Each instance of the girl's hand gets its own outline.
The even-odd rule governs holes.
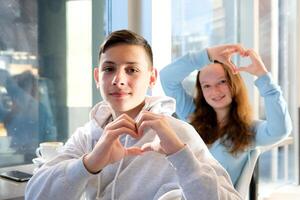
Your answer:
[[[252,49],[249,49],[245,52],[245,56],[249,56],[251,60],[252,63],[246,66],[240,67],[239,66],[238,71],[244,71],[256,76],[261,76],[267,73],[268,72],[260,56]]]
[[[232,71],[234,74],[237,73],[238,69],[235,65],[231,60],[232,55],[237,54],[242,55],[240,56],[244,57],[246,52],[244,48],[244,47],[239,44],[229,44],[227,45],[223,45],[215,46],[208,48],[207,49],[208,55],[210,59],[211,60],[215,60],[221,63],[223,63],[230,67]]]

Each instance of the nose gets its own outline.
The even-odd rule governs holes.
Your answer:
[[[125,85],[125,75],[121,72],[116,72],[114,78],[113,76],[112,84],[116,86],[121,86]]]
[[[211,89],[211,93],[214,94],[219,94],[221,92],[221,88],[217,85],[213,86]]]

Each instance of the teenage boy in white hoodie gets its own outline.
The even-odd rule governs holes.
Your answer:
[[[27,186],[25,198],[29,200],[59,199],[68,200],[79,199],[84,194],[86,199],[101,199],[136,200],[177,199],[194,200],[198,199],[215,200],[240,199],[239,195],[234,189],[227,173],[211,155],[206,146],[193,128],[188,124],[170,116],[175,110],[175,101],[168,97],[146,97],[147,89],[155,84],[157,73],[153,66],[153,60],[151,48],[145,39],[138,35],[127,30],[120,30],[110,34],[101,46],[99,57],[99,67],[94,70],[94,78],[104,100],[96,105],[92,110],[90,116],[90,121],[76,131],[65,145],[61,154],[51,161],[43,165],[30,180]]]

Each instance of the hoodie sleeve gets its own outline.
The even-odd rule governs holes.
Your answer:
[[[266,120],[261,122],[255,127],[256,131],[256,145],[266,145],[271,144],[278,141],[286,136],[291,132],[292,128],[292,124],[288,109],[286,102],[283,97],[282,92],[279,86],[274,82],[270,73],[266,73],[268,74],[261,76],[255,81],[255,85],[258,87],[260,95],[264,98]]]
[[[199,199],[200,196],[201,199],[220,200],[236,200],[241,198],[239,194],[234,188],[232,184],[231,180],[228,174],[225,170],[213,157],[209,152],[206,146],[192,126],[188,125],[183,125],[183,129],[178,126],[176,130],[180,131],[181,133],[178,132],[179,136],[187,145],[183,149],[178,152],[167,157],[167,158],[173,167],[176,171],[184,199],[187,200]]]
[[[160,72],[160,79],[162,87],[166,95],[172,97],[176,100],[176,112],[180,119],[187,120],[190,114],[194,111],[195,107],[194,106],[193,97],[188,94],[183,87],[182,82],[186,77],[194,71],[202,68],[210,63],[206,50],[194,53],[189,53],[179,58],[170,64],[163,68]]]
[[[84,127],[77,129],[75,133],[72,136],[65,145],[62,151],[59,156],[48,162],[43,165],[30,180],[27,185],[25,193],[25,199],[35,200],[62,199],[66,200],[70,199],[80,199],[81,196],[90,177],[95,176],[88,172],[84,166],[82,156],[88,153],[92,146],[91,131],[89,127],[91,121]]]

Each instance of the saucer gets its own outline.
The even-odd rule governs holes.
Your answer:
[[[45,163],[46,161],[46,160],[40,157],[36,157],[38,158],[33,158],[32,161],[33,163],[40,166],[41,165]]]

